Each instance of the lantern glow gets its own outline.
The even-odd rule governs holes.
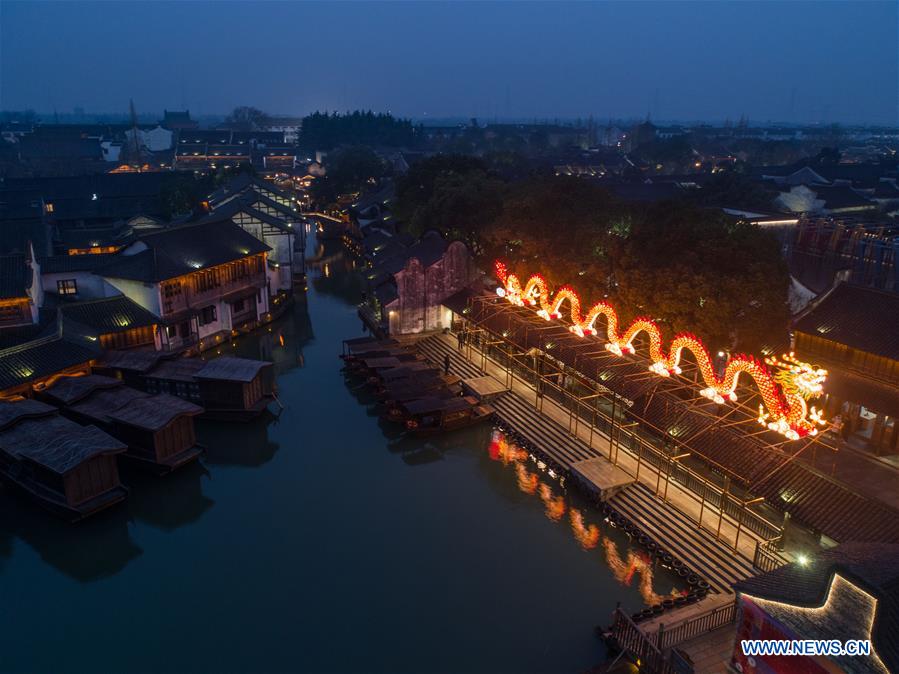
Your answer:
[[[616,356],[635,353],[634,341],[642,332],[647,335],[649,343],[650,371],[664,377],[681,374],[680,361],[684,349],[691,352],[705,385],[698,393],[718,404],[737,401],[736,389],[742,373],[753,380],[763,401],[758,418],[760,424],[791,439],[817,434],[817,427],[825,423],[820,412],[813,408],[809,411],[806,401],[822,392],[827,372],[795,359],[792,353],[780,359],[768,358],[767,363],[780,369],[777,376],[772,375],[767,366],[753,356],[742,354],[733,355],[728,358],[721,377],[717,376],[709,351],[699,338],[689,333],[675,335],[665,352],[660,328],[651,318],[637,317],[623,332],[619,332],[619,320],[616,310],[606,301],[597,302],[583,315],[579,295],[568,286],[560,287],[551,301],[547,283],[541,275],[532,275],[523,288],[517,276],[510,274],[503,263],[496,262],[496,274],[502,284],[501,295],[517,306],[536,307],[536,313],[548,322],[562,318],[562,307],[567,301],[571,332],[581,337],[598,335],[596,321],[601,315],[606,320],[605,348]]]

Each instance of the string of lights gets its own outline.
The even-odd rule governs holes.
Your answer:
[[[777,376],[772,375],[766,364],[751,355],[739,354],[730,356],[724,365],[721,378],[717,375],[711,356],[701,339],[691,333],[680,333],[673,338],[666,353],[660,328],[651,318],[637,317],[623,332],[619,332],[619,319],[615,307],[604,301],[597,302],[583,315],[580,297],[572,288],[562,285],[552,297],[546,280],[539,274],[532,275],[522,287],[519,277],[509,273],[505,265],[497,260],[495,269],[501,284],[496,294],[519,306],[535,308],[536,313],[547,321],[560,319],[562,306],[568,303],[571,332],[581,337],[598,335],[595,322],[602,315],[606,320],[605,349],[620,357],[635,353],[634,341],[642,332],[647,335],[649,342],[650,371],[664,377],[681,374],[680,362],[684,350],[691,352],[705,385],[700,394],[718,404],[737,401],[736,391],[741,375],[747,375],[755,384],[764,403],[759,405],[758,423],[791,439],[817,434],[818,428],[826,423],[815,406],[809,407],[807,401],[821,393],[827,372],[795,359],[792,353],[781,358],[768,358],[766,363],[778,368]]]

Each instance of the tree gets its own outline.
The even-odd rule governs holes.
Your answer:
[[[437,229],[448,236],[464,240],[476,254],[483,251],[485,230],[501,213],[505,185],[503,181],[488,170],[484,162],[478,158],[462,155],[450,154],[433,156],[414,164],[406,174],[397,180],[396,199],[393,211],[398,220],[404,222],[408,231],[416,236],[427,229]]]
[[[342,115],[316,112],[303,118],[300,144],[310,150],[328,150],[341,145],[371,145],[396,147],[413,145],[416,137],[415,130],[409,119],[397,119],[389,114],[369,112],[356,111]]]
[[[629,215],[626,208],[605,189],[587,181],[567,176],[536,178],[513,186],[504,202],[501,215],[487,233],[486,249],[490,256],[506,260],[514,270],[527,274],[542,271],[552,285],[572,284],[584,296],[598,298],[606,294],[611,266],[611,242],[629,229]]]
[[[329,154],[324,163],[326,173],[313,184],[313,197],[320,203],[332,203],[341,195],[360,191],[367,186],[376,185],[387,173],[387,166],[371,148],[361,146],[343,148]]]
[[[615,294],[631,318],[645,314],[657,320],[669,337],[678,332],[695,332],[712,349],[756,351],[764,345],[779,342],[785,337],[789,321],[788,297],[789,275],[775,238],[754,225],[732,222],[719,213],[685,204],[668,203],[653,206],[635,220],[629,236],[623,240],[614,261]]]
[[[465,173],[447,173],[437,177],[429,199],[417,209],[406,227],[412,233],[419,234],[428,229],[437,229],[450,238],[463,240],[476,256],[484,251],[484,231],[500,214],[502,207],[502,197],[505,186],[503,182],[483,171],[470,171]]]
[[[266,113],[256,108],[248,106],[240,106],[235,108],[229,116],[225,120],[225,124],[234,129],[242,131],[249,131],[262,130],[269,126],[270,118]]]
[[[505,261],[511,270],[523,277],[540,272],[553,288],[571,285],[587,303],[607,298],[615,305],[624,325],[639,315],[655,319],[669,338],[678,332],[695,332],[713,350],[745,350],[751,353],[785,338],[789,320],[788,298],[789,276],[775,237],[753,225],[735,223],[719,212],[684,201],[644,206],[619,202],[605,190],[585,180],[569,177],[536,178],[509,188],[499,218],[484,226],[482,264],[487,269],[496,257]]]

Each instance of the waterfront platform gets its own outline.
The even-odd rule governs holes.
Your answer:
[[[571,465],[571,474],[586,490],[603,501],[607,500],[622,490],[635,483],[634,477],[620,468],[614,465],[605,458],[600,457],[576,462]]]
[[[722,514],[707,501],[702,507],[697,498],[675,481],[670,482],[667,492],[657,493],[656,486],[664,477],[653,466],[644,461],[637,482],[609,497],[608,504],[636,523],[661,546],[706,580],[714,592],[732,596],[731,584],[756,574],[751,562],[758,536],[744,527],[736,549],[732,542],[736,539],[737,523],[727,514]],[[610,464],[611,448],[608,436],[583,421],[571,432],[569,412],[547,397],[541,398],[541,411],[535,409],[536,392],[532,386],[516,378],[510,390],[492,402],[499,420],[516,431],[567,472],[571,472],[576,463],[600,458]],[[465,379],[490,375],[500,381],[505,381],[505,370],[488,358],[483,371],[474,363],[485,364],[482,355],[476,348],[468,346],[460,352],[455,336],[435,334],[417,340],[414,345],[430,362],[442,365],[447,354],[451,355],[450,371]],[[624,450],[614,454],[617,467],[632,476],[637,476],[637,459]],[[473,362],[464,357],[471,348]]]
[[[463,389],[469,394],[473,395],[482,402],[489,402],[508,390],[510,388],[492,376],[486,375],[462,380]]]

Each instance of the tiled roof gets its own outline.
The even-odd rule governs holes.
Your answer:
[[[123,385],[122,381],[115,378],[92,374],[80,377],[63,377],[59,379],[41,393],[42,398],[61,405],[71,405],[99,390],[121,387]]]
[[[9,401],[0,401],[0,430],[4,430],[25,418],[37,418],[50,415],[57,413],[57,408],[39,401],[31,399],[23,399],[15,402]]]
[[[0,391],[20,385],[39,378],[51,375],[64,369],[90,361],[96,354],[87,348],[65,340],[61,336],[54,335],[49,337],[36,340],[2,350],[0,350]]]
[[[31,282],[28,264],[24,255],[9,255],[0,257],[0,299],[21,298],[27,296],[27,290],[30,286]]]
[[[818,607],[824,602],[833,574],[838,573],[859,586],[877,599],[877,609],[872,634],[875,649],[890,671],[899,671],[899,609],[899,545],[849,542],[818,553],[805,565],[793,564],[735,583],[735,589],[750,596],[802,607]]]
[[[871,207],[876,207],[876,203],[864,196],[860,194],[850,187],[845,185],[825,186],[814,185],[810,187],[816,194],[818,198],[824,200],[824,207],[829,210],[836,210],[848,208]]]
[[[855,349],[899,361],[899,294],[843,283],[837,286],[798,318],[794,323],[794,330],[851,347]]]
[[[226,356],[211,360],[201,369],[194,374],[195,378],[202,379],[248,382],[252,381],[263,368],[271,366],[270,362]]]
[[[251,199],[246,195],[235,198],[216,208],[213,212],[203,218],[198,222],[219,222],[225,220],[230,220],[234,216],[241,212],[273,227],[285,231],[291,231],[282,219],[268,214],[253,207],[250,203],[256,199]]]
[[[148,249],[133,255],[119,255],[118,259],[102,270],[102,276],[152,282],[159,282],[270,250],[270,248],[234,223],[216,221],[199,223],[167,229],[140,237],[139,241],[144,243]]]
[[[31,460],[58,474],[64,474],[72,470],[85,461],[102,454],[115,454],[123,452],[127,449],[126,445],[94,426],[83,426],[62,417],[56,415],[32,419],[24,419],[0,433],[0,449],[10,455]],[[17,404],[0,402],[0,405]]]
[[[86,327],[96,330],[98,334],[106,334],[119,332],[138,327],[150,326],[158,322],[158,318],[150,312],[125,296],[111,297],[59,306],[59,310],[65,318],[73,320]]]

